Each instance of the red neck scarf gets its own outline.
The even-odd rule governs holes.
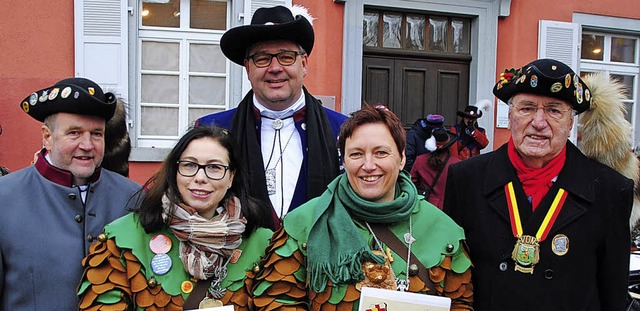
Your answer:
[[[516,150],[512,139],[510,139],[508,143],[508,156],[512,164],[515,168],[519,179],[523,186],[523,189],[527,197],[530,197],[533,210],[535,210],[541,201],[553,184],[552,180],[557,177],[565,163],[566,155],[566,144],[560,153],[545,166],[541,168],[531,168],[526,165]]]

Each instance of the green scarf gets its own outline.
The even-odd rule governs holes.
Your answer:
[[[319,197],[314,210],[313,223],[311,227],[308,239],[308,267],[310,288],[316,293],[324,292],[328,279],[334,284],[347,284],[362,281],[364,277],[361,267],[363,261],[373,261],[381,264],[385,261],[383,257],[374,255],[368,244],[362,236],[352,219],[375,223],[394,223],[407,219],[418,203],[416,189],[408,174],[402,170],[396,183],[395,198],[392,202],[377,203],[362,199],[353,189],[349,183],[346,174],[340,175],[329,184],[326,191]]]

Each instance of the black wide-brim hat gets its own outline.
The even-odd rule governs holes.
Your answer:
[[[552,97],[569,103],[578,114],[589,109],[591,101],[591,92],[585,82],[568,66],[562,62],[551,59],[538,59],[526,65],[519,69],[508,69],[501,73],[500,79],[494,87],[493,91],[494,95],[506,104],[510,98],[519,93],[528,93]]]
[[[445,149],[449,148],[451,146],[455,143],[457,142],[457,135],[443,128],[437,130],[432,133],[436,141],[436,143],[441,143],[445,141],[447,142],[442,145],[442,146],[436,149],[436,150]]]
[[[98,84],[86,78],[69,78],[60,81],[50,87],[37,91],[33,93],[22,101],[21,106],[22,110],[35,119],[42,122],[50,115],[61,112],[84,115],[95,116],[105,119],[106,122],[113,116],[116,108],[116,96],[111,92],[104,93]]]
[[[309,56],[313,48],[314,42],[314,33],[313,28],[310,22],[306,17],[299,15],[294,17],[290,9],[283,6],[276,6],[274,7],[257,9],[254,14],[250,25],[241,26],[230,29],[223,34],[220,43],[221,49],[225,56],[235,63],[244,66],[244,61],[246,57],[247,49],[258,42],[277,40],[285,40],[294,42],[300,45]]]
[[[483,112],[477,108],[479,107],[473,106],[467,106],[464,111],[459,111],[458,110],[457,115],[461,117],[466,118],[476,119],[482,117]]]

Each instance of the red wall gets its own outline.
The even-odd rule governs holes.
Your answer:
[[[0,140],[0,164],[14,171],[29,165],[33,158],[33,154],[41,148],[40,122],[36,121],[23,112],[19,105],[23,99],[35,91],[47,87],[64,78],[74,76],[74,55],[73,0],[51,0],[47,1],[25,0],[22,1],[0,1],[0,12],[5,12],[0,22],[0,124],[3,130]]]

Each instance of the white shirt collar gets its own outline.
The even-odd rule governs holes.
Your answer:
[[[300,96],[292,105],[285,109],[280,111],[271,110],[267,108],[259,102],[255,94],[253,96],[253,101],[255,106],[259,111],[261,115],[269,117],[275,119],[277,118],[282,119],[290,116],[305,106],[304,93],[302,91]]]

